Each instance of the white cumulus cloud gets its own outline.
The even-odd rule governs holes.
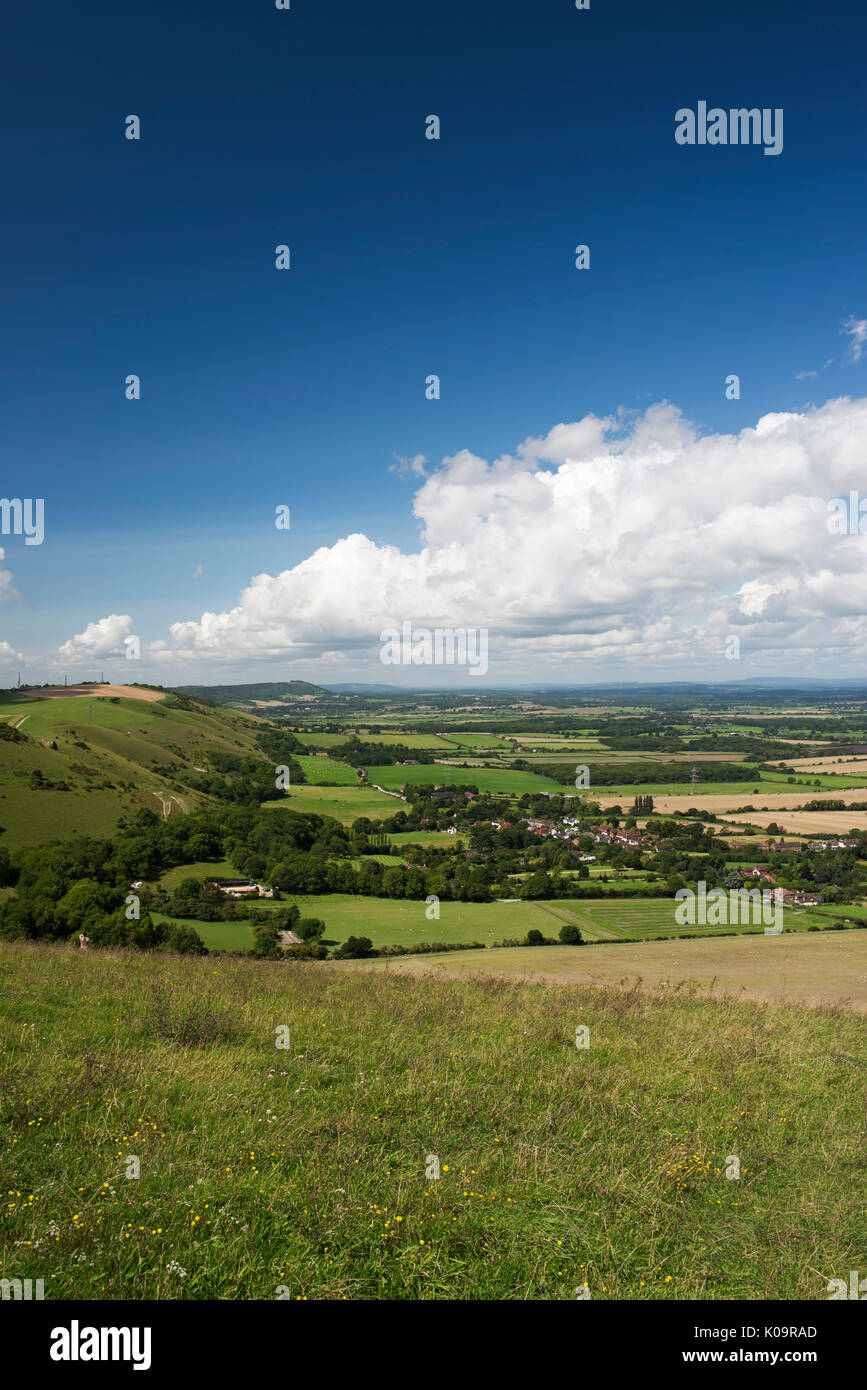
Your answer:
[[[647,669],[720,661],[728,632],[739,633],[743,654],[804,667],[805,655],[863,672],[867,632],[867,537],[829,534],[826,503],[864,482],[863,441],[867,433],[867,401],[842,398],[802,413],[770,413],[737,434],[703,434],[672,404],[662,402],[637,415],[589,416],[526,440],[511,455],[489,461],[463,449],[424,479],[414,496],[413,509],[421,529],[419,549],[409,553],[356,532],[278,574],[256,574],[232,608],[173,623],[164,656],[218,664],[257,659],[297,662],[342,654],[372,673],[378,664],[380,631],[408,620],[415,626],[488,628],[491,681],[531,677],[565,680],[599,679],[610,667]]]
[[[75,663],[100,658],[106,658],[124,655],[123,638],[131,632],[132,620],[130,616],[113,614],[87,624],[82,633],[76,634],[59,648],[59,656],[64,662]]]

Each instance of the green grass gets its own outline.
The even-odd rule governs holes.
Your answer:
[[[593,787],[591,766],[591,794],[606,798],[633,799],[636,795],[671,796],[728,796],[741,798],[740,804],[746,804],[768,795],[789,794],[794,798],[807,799],[823,797],[835,788],[839,791],[854,788],[867,786],[867,778],[823,775],[801,775],[791,784],[784,775],[758,774],[754,780],[735,782],[721,780],[717,782],[700,782],[693,789],[688,782],[643,784],[629,784]]]
[[[159,885],[171,892],[186,878],[196,878],[194,879],[237,877],[241,877],[228,860],[202,861],[176,866],[168,870],[159,877]]]
[[[813,908],[812,913],[819,916],[842,917],[848,917],[855,921],[867,921],[867,904],[838,904],[823,904]]]
[[[763,924],[752,925],[752,909],[749,923],[739,926],[679,925],[674,915],[679,904],[672,898],[634,898],[613,902],[600,899],[563,900],[551,905],[573,918],[587,939],[617,939],[638,941],[656,936],[709,936],[732,932],[763,931]],[[783,922],[785,928],[804,931],[812,923],[809,914],[800,909],[784,909]],[[616,885],[608,884],[607,891]]]
[[[352,935],[369,937],[376,948],[397,944],[410,947],[420,942],[465,943],[475,941],[488,947],[504,939],[523,938],[532,927],[556,939],[564,922],[576,923],[587,941],[619,940],[640,941],[658,937],[686,936],[705,937],[725,932],[763,930],[761,924],[725,927],[679,925],[675,920],[676,901],[666,898],[618,898],[630,885],[613,883],[605,885],[606,897],[544,901],[498,901],[489,903],[439,902],[439,920],[428,918],[426,901],[337,894],[286,894],[286,901],[258,900],[257,910],[280,912],[290,902],[296,903],[304,916],[317,916],[326,922],[325,941],[339,944]],[[248,920],[228,923],[207,923],[160,917],[194,927],[209,949],[247,950],[253,943]],[[785,909],[784,926],[801,932],[812,924],[828,927],[830,916],[819,917],[803,909]],[[858,909],[837,912],[858,918]],[[210,873],[214,866],[201,866],[206,872]]]
[[[428,918],[426,900],[401,900],[338,894],[326,895],[287,894],[284,902],[257,900],[257,910],[280,912],[291,902],[298,905],[302,915],[318,917],[326,922],[324,940],[340,944],[351,935],[368,936],[377,948],[397,944],[411,946],[421,942],[478,943],[488,945],[505,938],[524,937],[530,928],[541,929],[546,936],[558,936],[561,919],[554,920],[543,904],[532,902],[497,902],[486,904],[441,901],[439,920]],[[207,923],[153,914],[158,920],[175,922],[192,927],[210,949],[247,950],[252,944],[252,932],[247,918],[232,922]]]
[[[530,928],[538,928],[548,935],[555,935],[550,918],[541,905],[533,902],[511,902],[474,903],[440,901],[438,920],[426,917],[428,906],[424,900],[389,899],[334,894],[330,895],[286,895],[299,906],[303,916],[317,916],[326,922],[325,940],[342,942],[352,935],[369,936],[376,947],[397,944],[410,946],[419,942],[478,942],[487,945],[507,937],[524,937]]]
[[[351,825],[356,818],[366,817],[372,820],[380,820],[390,817],[399,809],[406,809],[405,804],[395,796],[380,792],[371,786],[341,787],[333,788],[302,784],[293,786],[285,799],[262,803],[267,810],[289,810],[300,813],[313,813],[334,818],[344,825]]]
[[[358,774],[354,768],[343,762],[328,757],[296,755],[296,759],[304,771],[305,782],[310,784],[345,785],[358,785]]]
[[[448,746],[437,735],[407,733],[398,728],[377,734],[368,733],[361,725],[358,730],[358,736],[364,743],[383,744],[400,744],[409,748],[442,750]],[[329,749],[346,743],[351,737],[350,733],[310,733],[300,732],[296,735],[308,748],[318,748]]]
[[[489,733],[465,732],[453,732],[449,729],[438,742],[439,748],[448,747],[459,749],[504,751],[513,748],[512,740]]]
[[[392,845],[399,846],[413,843],[426,846],[454,845],[457,841],[463,839],[466,843],[468,831],[459,832],[453,836],[443,831],[417,830],[419,831],[389,833],[389,840]]]
[[[192,928],[199,936],[209,951],[249,951],[253,945],[253,934],[249,919],[221,922],[207,922],[196,919],[174,918],[158,912],[151,912],[153,920]]]
[[[383,969],[95,953],[0,942],[3,1171],[3,1276],[45,1279],[45,1299],[276,1299],[346,1300],[572,1300],[585,1283],[593,1300],[824,1300],[828,1279],[865,1266],[867,1251],[863,1190],[863,1022],[843,1011],[753,1005],[604,987],[554,987],[492,980],[412,978]],[[740,1181],[724,1177],[730,1154],[741,1158]],[[589,1028],[590,1049],[575,1049],[576,1026]],[[289,1050],[274,1047],[279,1027],[289,1028]],[[140,1178],[126,1178],[130,1154],[140,1161]],[[425,1178],[432,1154],[440,1164],[440,1179]]]
[[[370,783],[396,789],[403,785],[475,785],[479,790],[509,795],[520,795],[526,792],[550,792],[569,795],[570,789],[548,778],[536,774],[506,769],[493,769],[482,766],[465,768],[458,766],[438,764],[413,766],[377,766],[365,768]]]
[[[19,726],[28,743],[0,743],[0,820],[6,845],[15,848],[78,835],[109,836],[116,830],[120,816],[145,807],[162,817],[164,803],[172,814],[212,804],[209,797],[189,790],[184,781],[198,766],[207,768],[209,751],[254,754],[257,721],[227,710],[184,710],[172,705],[171,700],[152,702],[129,698],[64,698],[5,700],[0,707],[0,717]],[[31,789],[28,779],[37,768],[51,788]]]

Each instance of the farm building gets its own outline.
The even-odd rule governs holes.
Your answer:
[[[232,897],[244,898],[251,897],[262,897],[269,898],[273,897],[273,889],[267,887],[252,880],[239,878],[237,879],[215,879],[209,881],[210,885]]]

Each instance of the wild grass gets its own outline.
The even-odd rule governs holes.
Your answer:
[[[864,1201],[867,1052],[863,1020],[844,1011],[764,1006],[611,987],[559,988],[492,980],[421,979],[353,966],[88,953],[37,944],[0,943],[0,1148],[4,1191],[2,1277],[44,1278],[46,1298],[273,1299],[280,1289],[299,1299],[573,1299],[585,1283],[593,1299],[825,1299],[827,1280],[867,1266],[867,1220]],[[589,1027],[589,1049],[574,1045],[579,1025]],[[726,1178],[732,1155],[741,1161],[740,1179]],[[436,1156],[441,1177],[426,1177]]]

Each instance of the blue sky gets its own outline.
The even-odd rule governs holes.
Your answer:
[[[286,13],[262,1],[76,7],[11,2],[4,9],[3,155],[4,495],[46,499],[46,539],[39,547],[1,536],[12,595],[0,607],[5,670],[47,679],[63,668],[57,649],[107,615],[128,615],[143,644],[169,643],[170,626],[232,611],[253,574],[277,575],[356,532],[410,556],[421,546],[412,500],[424,477],[394,471],[395,456],[427,458],[427,472],[464,450],[491,461],[565,423],[673,402],[700,437],[749,431],[762,416],[867,395],[857,327],[867,315],[863,249],[865,220],[863,58],[867,21],[863,4],[643,4],[596,0],[581,13],[564,0],[525,4],[446,0],[436,5],[295,1]],[[283,613],[292,651],[265,637],[213,648],[197,633],[180,655],[141,660],[139,679],[383,679],[362,633],[321,612],[316,631]],[[647,641],[647,615],[609,601],[612,638],[547,672],[549,679],[713,675],[713,638],[697,670],[688,635],[736,580],[721,575],[700,614],[674,615],[679,641]],[[534,616],[494,613],[491,593],[471,595],[463,615],[449,597],[443,619],[499,623],[504,632],[504,680],[536,673],[545,634],[602,632],[580,585]],[[784,108],[784,149],[677,146],[674,111],[704,100],[721,107]],[[754,673],[793,666],[813,674],[859,673],[852,641],[817,655],[803,610],[773,617],[784,626],[754,642]],[[375,628],[389,603],[364,568],[358,583]],[[124,676],[131,666],[96,645],[66,652]],[[437,499],[419,510],[448,550]],[[750,583],[767,576],[768,557],[738,571]],[[575,244],[591,246],[591,270],[574,269]],[[141,376],[142,400],[124,399],[126,374]],[[291,506],[291,531],[275,531],[274,507]],[[275,270],[276,244],[290,244],[292,270]],[[141,140],[123,138],[127,114],[141,117]],[[441,117],[440,141],[423,137],[428,114]],[[741,377],[740,400],[725,399],[727,373]],[[428,373],[440,375],[441,399],[424,398]],[[768,506],[785,496],[773,462]],[[805,593],[823,562],[795,577]],[[835,480],[852,467],[845,443]],[[812,477],[802,496],[824,496]]]

